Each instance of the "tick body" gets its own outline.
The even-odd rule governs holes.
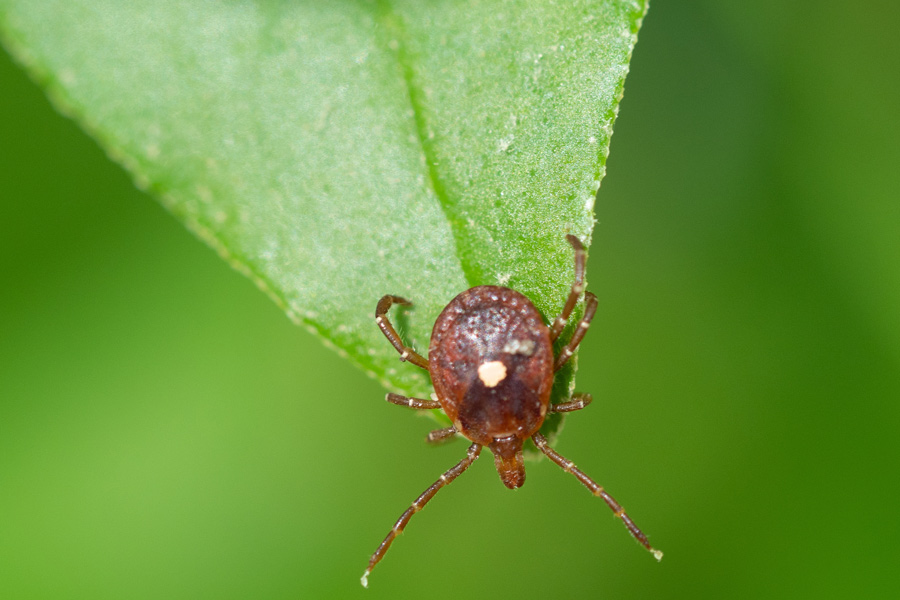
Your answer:
[[[585,310],[569,342],[554,356],[553,343],[563,330],[583,291],[584,285],[585,253],[583,245],[574,235],[566,237],[575,250],[575,278],[561,315],[549,326],[545,325],[540,314],[528,298],[512,289],[496,286],[479,286],[462,292],[447,305],[434,324],[427,359],[404,345],[386,314],[393,303],[410,305],[404,298],[387,295],[379,301],[376,310],[376,322],[400,354],[400,358],[429,371],[437,400],[426,400],[388,394],[389,402],[417,409],[442,409],[454,425],[431,432],[427,440],[434,443],[460,434],[472,442],[465,458],[442,475],[401,516],[371,558],[362,579],[363,586],[367,586],[367,577],[411,518],[443,487],[453,481],[477,459],[484,445],[490,449],[501,481],[510,489],[521,487],[526,479],[522,449],[525,441],[531,437],[538,449],[567,472],[571,473],[595,495],[603,499],[635,538],[659,560],[663,553],[655,549],[618,503],[599,485],[550,447],[539,431],[548,412],[570,412],[586,407],[592,399],[589,394],[576,394],[570,401],[551,405],[550,398],[555,374],[570,358],[586,333],[597,307],[596,297],[585,292]]]
[[[452,421],[457,432],[475,443],[491,448],[502,481],[508,488],[518,488],[524,483],[525,473],[522,452],[522,443],[540,429],[548,409],[553,381],[553,351],[549,332],[536,308],[525,296],[511,289],[493,286],[479,286],[463,292],[448,304],[435,323],[429,349],[429,370],[434,388],[443,410]]]

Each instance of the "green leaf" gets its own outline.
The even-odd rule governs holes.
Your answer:
[[[488,2],[402,0],[325,2],[158,0],[149,4],[108,0],[0,0],[0,31],[8,49],[46,89],[58,107],[77,120],[135,179],[209,244],[274,298],[293,320],[302,323],[392,389],[422,395],[431,391],[426,372],[400,362],[373,322],[375,302],[387,292],[413,299],[416,308],[394,315],[406,339],[424,352],[436,314],[459,292],[477,284],[501,284],[521,290],[550,318],[561,308],[572,276],[572,252],[563,235],[571,231],[589,243],[595,202],[629,59],[647,2],[507,0]],[[568,392],[570,371],[562,378],[560,396]]]

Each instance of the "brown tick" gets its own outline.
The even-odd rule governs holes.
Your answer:
[[[420,495],[400,517],[370,559],[361,581],[366,587],[368,576],[415,513],[421,510],[438,491],[458,477],[478,458],[484,445],[491,450],[501,481],[510,489],[521,487],[525,479],[522,444],[530,437],[537,448],[565,471],[571,473],[596,496],[602,498],[636,539],[659,560],[664,553],[653,548],[646,537],[614,499],[604,489],[551,447],[539,431],[548,412],[569,412],[582,409],[592,401],[590,394],[576,394],[569,401],[550,405],[550,396],[555,374],[568,361],[583,338],[596,311],[598,299],[589,292],[585,293],[585,311],[568,343],[555,358],[552,345],[563,330],[584,288],[585,250],[579,239],[569,234],[567,239],[575,250],[575,278],[562,312],[549,328],[529,298],[511,289],[497,286],[478,286],[461,293],[444,308],[434,325],[427,359],[404,345],[386,315],[392,304],[410,305],[410,301],[388,294],[377,303],[376,321],[383,333],[400,354],[400,359],[429,371],[437,400],[427,400],[388,394],[386,401],[416,409],[442,409],[454,425],[430,432],[428,442],[438,442],[459,434],[473,442],[464,459],[447,471]]]

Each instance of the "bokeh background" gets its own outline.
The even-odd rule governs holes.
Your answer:
[[[369,555],[407,504],[465,451],[463,441],[432,449],[422,441],[432,423],[382,401],[383,389],[283,316],[275,306],[145,195],[72,123],[59,115],[5,54],[0,57],[0,597],[5,598],[754,598],[889,598],[900,590],[900,472],[900,111],[899,8],[893,2],[737,3],[655,1],[641,33],[599,201],[588,276],[602,307],[581,352],[579,389],[594,393],[595,405],[570,417],[557,448],[606,485],[667,556],[659,565],[634,542],[603,505],[548,461],[529,465],[528,485],[513,494],[501,485],[487,457],[418,515],[363,591],[358,580]]]

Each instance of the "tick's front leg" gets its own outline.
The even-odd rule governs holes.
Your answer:
[[[385,555],[393,541],[403,530],[413,515],[420,510],[436,495],[439,490],[450,483],[467,469],[479,456],[482,446],[478,444],[472,444],[467,451],[467,456],[456,465],[447,471],[434,483],[421,494],[401,516],[371,557],[367,568],[360,581],[364,587],[368,587],[368,577],[372,570]]]

